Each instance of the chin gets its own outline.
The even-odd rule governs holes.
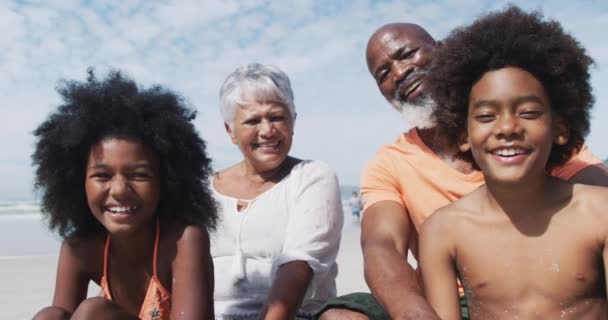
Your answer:
[[[287,158],[287,156],[272,156],[268,157],[265,157],[256,159],[255,164],[256,171],[261,172],[271,171],[276,169],[282,165],[283,163]]]
[[[420,129],[429,129],[434,127],[437,125],[433,120],[432,115],[435,109],[436,105],[434,101],[426,96],[421,96],[414,102],[410,102],[398,100],[394,100],[391,102],[395,108],[399,111],[403,119],[412,127]]]

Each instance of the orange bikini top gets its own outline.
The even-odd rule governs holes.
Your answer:
[[[158,220],[157,218],[155,241],[153,257],[153,276],[151,280],[141,308],[138,317],[143,320],[168,320],[170,316],[170,294],[162,285],[157,275],[157,255],[159,239],[159,231],[160,229]],[[101,281],[101,286],[104,297],[110,300],[112,300],[109,288],[107,272],[107,267],[110,239],[110,235],[108,234],[105,245],[104,256],[103,275]]]

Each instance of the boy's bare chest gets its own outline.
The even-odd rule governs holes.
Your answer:
[[[456,261],[465,289],[487,299],[517,299],[536,296],[566,303],[571,300],[595,295],[602,292],[603,278],[602,249],[596,232],[580,222],[565,220],[536,229],[532,227],[527,235],[514,226],[496,226],[477,229],[470,233],[458,244]]]

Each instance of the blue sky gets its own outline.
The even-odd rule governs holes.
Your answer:
[[[33,148],[32,130],[60,103],[55,87],[59,79],[85,79],[87,66],[94,67],[99,75],[110,69],[122,69],[142,85],[162,84],[182,94],[191,106],[200,112],[195,124],[205,140],[216,170],[240,161],[240,154],[225,132],[218,109],[218,90],[227,74],[238,66],[252,62],[271,63],[285,70],[291,76],[298,116],[291,155],[302,158],[324,160],[336,170],[342,184],[357,184],[362,167],[382,144],[391,142],[408,127],[380,95],[365,66],[364,53],[366,41],[375,29],[386,23],[399,21],[414,22],[426,27],[435,38],[444,38],[452,28],[468,23],[488,10],[504,8],[506,2],[461,0],[449,1],[301,1],[141,1],[137,0],[103,1],[52,0],[48,1],[3,1],[0,5],[0,90],[2,97],[0,124],[0,200],[31,198],[33,172],[30,158]],[[526,10],[540,9],[545,16],[556,19],[585,46],[597,63],[591,74],[596,101],[588,143],[595,154],[603,159],[608,158],[608,144],[601,138],[608,136],[608,93],[604,89],[608,88],[608,44],[605,33],[608,28],[608,1],[513,1]]]

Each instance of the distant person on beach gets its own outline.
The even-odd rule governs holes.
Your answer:
[[[329,299],[336,296],[337,257],[343,221],[343,213],[338,180],[333,170],[320,161],[302,160],[289,156],[296,117],[293,91],[288,76],[276,66],[255,63],[240,67],[228,75],[220,90],[220,109],[227,134],[243,155],[242,161],[215,173],[212,182],[213,193],[220,208],[220,222],[216,231],[211,234],[211,248],[215,269],[215,291],[214,295],[216,319],[308,319]]]
[[[608,267],[608,188],[575,184],[550,176],[550,169],[567,161],[583,144],[589,129],[590,111],[593,101],[589,79],[589,66],[594,62],[575,39],[564,31],[558,22],[544,19],[538,12],[526,13],[515,6],[483,16],[470,25],[456,30],[444,42],[444,46],[438,50],[429,77],[429,91],[441,108],[435,111],[437,125],[461,152],[460,156],[482,170],[485,184],[457,201],[438,210],[422,226],[420,234],[420,260],[425,296],[442,320],[461,319],[456,277],[462,282],[468,302],[470,319],[608,319],[606,271]]]
[[[396,142],[382,147],[364,169],[361,180],[361,193],[364,200],[364,206],[361,232],[366,281],[373,294],[355,293],[333,299],[322,310],[321,319],[418,319],[439,319],[423,295],[418,273],[407,262],[408,248],[417,258],[418,250],[418,231],[423,222],[437,209],[459,199],[485,183],[481,172],[472,167],[471,163],[457,157],[459,150],[452,145],[449,138],[440,134],[432,116],[433,110],[441,107],[427,93],[425,80],[434,52],[442,44],[434,39],[421,26],[409,23],[393,23],[380,27],[369,39],[366,54],[368,68],[382,94],[409,123],[413,127],[408,132],[400,135]],[[563,165],[552,170],[552,175],[571,181],[592,185],[608,186],[608,172],[603,164],[583,145],[578,153]],[[462,296],[463,316],[467,314],[466,301]]]
[[[357,191],[353,191],[352,194],[351,198],[349,200],[349,206],[351,210],[352,215],[355,220],[355,221],[359,222],[360,218],[360,214],[363,206],[362,200]]]
[[[217,216],[213,198],[206,182],[211,174],[210,161],[205,152],[205,143],[198,135],[192,123],[196,113],[186,107],[181,97],[160,86],[143,89],[119,72],[112,72],[104,79],[99,81],[91,70],[86,82],[65,81],[58,90],[64,101],[33,133],[37,138],[33,160],[36,171],[36,185],[42,192],[41,208],[52,230],[57,232],[64,240],[60,251],[53,305],[42,310],[33,319],[213,319],[213,269],[209,246],[208,230],[213,229]],[[99,297],[87,298],[87,290],[90,280],[102,287]]]

